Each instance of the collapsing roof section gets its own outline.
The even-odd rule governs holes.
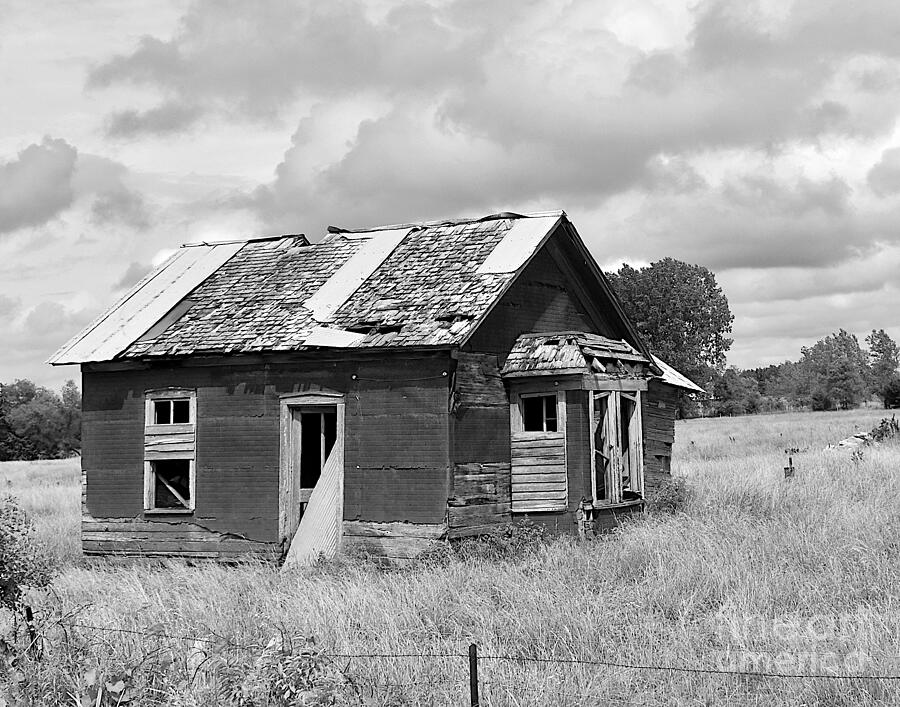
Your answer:
[[[541,376],[553,376],[588,373],[598,377],[615,379],[653,377],[664,383],[695,393],[706,393],[703,389],[657,357],[652,355],[648,358],[627,342],[584,332],[551,332],[527,334],[518,337],[500,374],[505,378],[519,378]],[[661,374],[657,374],[649,365],[653,363]]]
[[[651,361],[627,342],[582,332],[552,332],[524,335],[518,337],[502,369],[502,376],[507,378],[588,373],[613,378],[646,377],[644,372]]]
[[[563,211],[523,215],[504,213],[484,218],[392,226],[355,231],[332,228],[324,239],[313,245],[300,235],[226,243],[185,246],[52,357],[52,364],[95,362],[119,359],[147,359],[194,354],[220,354],[303,350],[314,348],[439,347],[462,345],[476,329],[510,285],[561,224],[581,243]]]

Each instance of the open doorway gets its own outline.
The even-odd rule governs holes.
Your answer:
[[[291,407],[292,422],[291,451],[292,474],[296,484],[299,479],[297,500],[301,507],[301,514],[326,464],[329,455],[332,451],[337,437],[337,406],[323,406]]]

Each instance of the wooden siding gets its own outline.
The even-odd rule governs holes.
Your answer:
[[[422,553],[436,548],[447,535],[447,528],[446,524],[380,523],[345,521],[344,526],[343,547],[352,552],[362,552],[382,558],[391,563],[401,563],[409,561]]]
[[[451,402],[453,409],[450,428],[452,456],[452,472],[447,507],[449,534],[451,538],[474,535],[490,531],[493,527],[510,521],[510,440],[509,405],[506,389],[500,377],[498,359],[495,354],[474,353],[461,351],[458,356]]]
[[[651,380],[647,392],[643,397],[642,409],[644,436],[644,464],[645,494],[649,493],[670,478],[670,465],[675,433],[675,420],[678,398],[678,389],[655,380]]]
[[[116,554],[150,556],[178,555],[184,557],[212,559],[235,559],[249,554],[266,558],[274,558],[279,552],[278,544],[254,541],[235,534],[228,534],[211,530],[200,523],[189,521],[158,521],[133,518],[108,518],[100,520],[85,516],[82,522],[82,547],[85,555],[99,555]]]
[[[447,508],[449,452],[449,354],[445,353],[395,356],[390,359],[360,358],[337,360],[299,356],[272,364],[219,359],[202,366],[194,362],[158,364],[138,370],[102,371],[97,364],[84,371],[83,469],[86,477],[85,506],[91,522],[107,519],[143,519],[144,391],[173,386],[197,389],[196,451],[196,508],[194,514],[178,519],[170,515],[152,517],[154,522],[170,521],[178,525],[196,523],[215,535],[236,535],[256,543],[278,543],[279,427],[280,395],[327,389],[344,393],[347,401],[345,435],[345,520],[445,524]],[[112,551],[117,536],[111,529],[109,541],[90,546],[98,552]],[[146,554],[147,540],[140,547],[122,539],[122,549]]]
[[[566,510],[568,495],[567,485],[565,435],[563,431],[554,433],[514,433],[511,442],[511,450],[512,512],[518,512]]]

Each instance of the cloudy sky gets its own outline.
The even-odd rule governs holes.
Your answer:
[[[895,0],[693,1],[656,0],[380,1],[96,0],[0,0],[0,382],[26,376],[55,388],[77,368],[52,369],[42,361],[182,241],[302,232],[316,240],[329,223],[351,226],[563,207],[605,269],[672,256],[714,270],[736,317],[729,363],[749,367],[798,358],[800,348],[841,327],[859,334],[881,327],[900,340],[900,5]]]

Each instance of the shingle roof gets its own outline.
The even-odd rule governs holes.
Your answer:
[[[501,371],[504,377],[516,377],[540,375],[560,375],[574,373],[588,373],[624,377],[638,375],[650,361],[625,341],[611,339],[595,334],[580,332],[547,332],[526,334],[518,337]]]
[[[133,315],[122,316],[121,302],[97,320],[107,329],[113,329],[127,344],[117,351],[97,345],[96,322],[59,350],[50,361],[54,364],[205,353],[303,350],[307,340],[343,347],[447,346],[459,344],[470,334],[564,216],[564,212],[551,212],[523,217],[509,213],[482,219],[391,227],[364,232],[334,231],[319,243],[310,244],[301,236],[249,241],[238,246],[235,253],[181,296],[177,308],[156,314],[155,326],[133,324]],[[153,277],[144,280],[123,299],[151,306],[167,293],[153,290]],[[328,293],[327,307],[313,307],[309,300],[317,293]]]

